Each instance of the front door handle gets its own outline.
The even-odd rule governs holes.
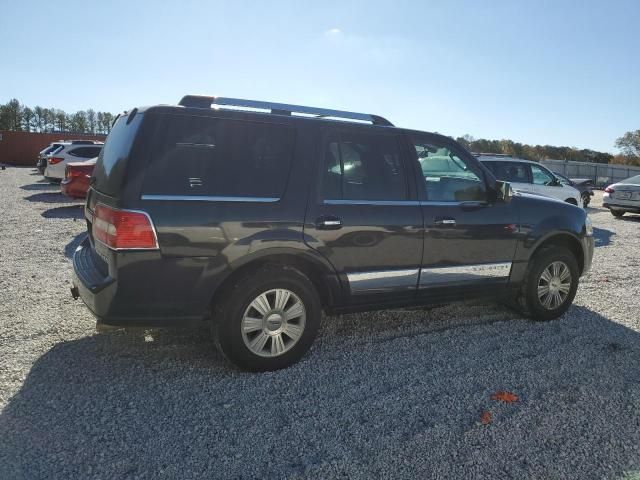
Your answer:
[[[336,230],[342,228],[342,222],[340,218],[332,215],[328,215],[326,216],[322,216],[317,219],[315,224],[317,229],[324,230]]]
[[[454,226],[456,225],[456,221],[454,218],[450,217],[436,217],[434,221],[435,225],[445,225]]]

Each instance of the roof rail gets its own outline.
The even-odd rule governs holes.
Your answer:
[[[304,106],[277,103],[251,100],[220,97],[189,95],[185,95],[178,104],[185,107],[204,108],[209,108],[213,105],[221,106],[238,107],[269,110],[272,114],[285,115],[291,115],[294,113],[298,113],[310,115],[320,118],[340,118],[361,121],[370,122],[374,125],[387,126],[393,126],[393,124],[381,116],[376,115],[352,112]]]

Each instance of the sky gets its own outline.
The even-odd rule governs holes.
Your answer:
[[[457,136],[469,134],[476,138],[509,139],[524,143],[588,148],[615,153],[614,140],[627,131],[640,129],[640,0],[530,1],[390,1],[160,1],[28,1],[0,0],[0,103],[16,98],[25,105],[59,108],[69,112],[90,108],[117,113],[140,105],[176,104],[184,94],[205,94],[315,106],[378,114],[399,126]]]

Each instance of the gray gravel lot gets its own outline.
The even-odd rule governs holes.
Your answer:
[[[84,230],[80,203],[68,201],[30,169],[9,168],[0,175],[0,479],[89,478],[121,479],[136,478],[482,478],[615,478],[640,475],[640,312],[640,215],[615,219],[602,208],[599,195],[590,209],[598,244],[592,272],[582,280],[574,306],[561,320],[548,323],[531,322],[492,302],[458,304],[428,310],[383,312],[327,318],[313,350],[297,365],[276,373],[250,374],[237,371],[222,361],[203,330],[155,330],[96,334],[94,320],[81,302],[74,302],[69,295],[70,257]],[[509,404],[492,401],[489,396],[500,389],[517,393],[520,401]],[[492,423],[480,424],[480,414],[491,410]]]

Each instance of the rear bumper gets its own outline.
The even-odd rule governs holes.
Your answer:
[[[85,198],[89,187],[89,178],[82,178],[75,177],[71,178],[65,178],[61,183],[61,190],[63,194],[72,198]]]
[[[640,213],[640,205],[636,203],[637,204],[632,204],[628,203],[626,204],[615,202],[604,202],[602,207],[612,210],[618,210],[637,213]]]
[[[47,164],[44,172],[44,176],[49,178],[58,179],[63,179],[65,175],[66,163],[64,161],[53,165]]]
[[[138,308],[134,315],[127,315],[128,308],[127,289],[120,286],[117,279],[102,273],[96,265],[95,252],[91,247],[88,237],[77,247],[73,257],[73,273],[71,294],[75,298],[80,297],[85,304],[96,318],[99,324],[122,327],[157,327],[192,326],[201,325],[206,320],[206,316],[192,316],[173,313],[168,315],[157,309],[149,308]]]

